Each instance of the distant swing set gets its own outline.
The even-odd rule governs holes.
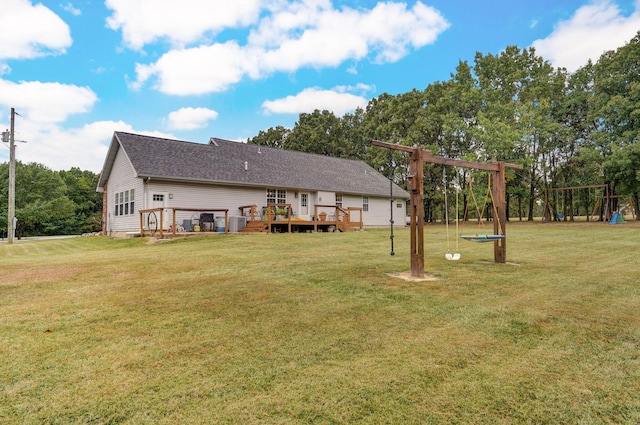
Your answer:
[[[565,221],[568,215],[573,222],[573,217],[580,214],[575,214],[576,209],[575,204],[575,191],[582,191],[587,190],[588,198],[593,188],[593,198],[594,202],[593,207],[588,209],[585,215],[587,222],[592,221],[610,221],[612,217],[611,199],[618,197],[617,195],[610,195],[608,185],[604,184],[600,185],[589,185],[549,188],[545,189],[543,217],[543,221],[547,222],[558,221]],[[553,192],[562,195],[562,200],[550,199]],[[559,201],[562,205],[562,212],[558,211],[557,204]],[[567,193],[571,195],[569,201],[571,205],[567,205]]]
[[[489,171],[493,173],[493,186],[489,178],[488,193],[491,198],[493,210],[493,234],[463,235],[463,239],[479,242],[494,242],[494,262],[499,263],[506,263],[506,223],[507,219],[506,202],[506,185],[505,168],[524,169],[519,165],[506,163],[501,161],[489,163],[473,162],[435,156],[429,151],[418,147],[411,147],[375,140],[371,140],[371,145],[410,153],[409,170],[407,184],[410,194],[410,234],[411,256],[411,276],[415,278],[424,278],[424,196],[423,191],[424,173],[423,169],[424,163],[430,163]],[[449,245],[445,258],[449,260],[458,260],[460,255],[457,251],[451,254]],[[445,212],[447,225],[447,239],[448,237],[448,212]],[[456,218],[456,234],[458,231],[458,222]],[[479,219],[482,224],[482,214],[479,214]],[[449,210],[446,204],[444,210]],[[458,196],[456,191],[456,204]]]

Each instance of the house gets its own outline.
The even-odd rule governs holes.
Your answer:
[[[169,229],[172,225],[171,220],[187,228],[197,220],[204,210],[224,211],[226,220],[247,215],[246,206],[254,206],[254,212],[261,216],[268,205],[285,204],[290,206],[289,219],[297,219],[301,222],[317,220],[317,205],[340,207],[340,211],[352,208],[361,214],[360,220],[365,227],[389,224],[390,211],[389,180],[364,162],[272,148],[213,138],[206,144],[167,139],[123,132],[114,132],[97,187],[97,192],[103,192],[103,233],[112,236],[140,233],[145,226],[141,212],[153,209],[164,212],[160,228]],[[393,184],[394,203],[394,216],[404,223],[408,192]],[[175,218],[171,218],[171,209]]]

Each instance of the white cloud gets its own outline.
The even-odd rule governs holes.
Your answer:
[[[195,108],[187,107],[171,112],[168,116],[168,127],[172,129],[181,130],[192,130],[206,127],[209,121],[216,119],[218,115],[217,111],[206,108]]]
[[[223,43],[189,49],[173,50],[165,54],[155,63],[148,65],[136,64],[137,79],[132,86],[134,89],[139,88],[150,78],[157,77],[154,87],[164,93],[178,95],[185,95],[224,91],[231,85],[240,81],[250,68],[251,61],[247,56],[247,51],[241,48],[234,42]]]
[[[97,100],[96,94],[90,88],[58,83],[28,82],[21,82],[17,83],[0,79],[0,104],[9,107],[14,107],[31,121],[41,123],[57,123],[65,121],[70,115],[89,112]]]
[[[114,12],[107,20],[108,27],[114,30],[122,30],[124,44],[134,49],[140,49],[146,44],[162,39],[167,39],[173,44],[180,46],[197,41],[205,34],[215,34],[227,28],[249,25],[258,18],[260,11],[260,0],[241,0],[237,1],[219,0],[182,0],[178,2],[171,0],[106,0],[105,5]]]
[[[25,163],[36,162],[44,165],[54,170],[67,170],[73,167],[78,167],[83,170],[89,170],[97,173],[101,171],[114,131],[122,131],[168,138],[175,138],[173,135],[161,132],[136,130],[130,125],[122,121],[101,121],[93,122],[77,128],[66,128],[56,125],[44,125],[16,117],[16,139],[27,140],[27,143],[16,143],[16,159]],[[0,149],[0,161],[4,162],[8,160],[8,149]]]
[[[223,43],[203,44],[197,47],[176,49],[165,53],[156,62],[147,65],[137,64],[136,69],[137,77],[132,86],[137,89],[150,80],[155,80],[154,87],[165,93],[177,95],[189,95],[223,91],[247,77],[254,79],[261,78],[276,72],[292,72],[305,67],[336,67],[348,60],[359,61],[369,57],[373,62],[382,63],[395,62],[408,54],[411,49],[417,49],[434,42],[439,34],[446,30],[450,24],[436,10],[418,1],[411,9],[404,3],[379,3],[372,9],[334,8],[328,0],[309,0],[293,3],[275,1],[268,15],[252,28],[246,44],[242,46],[237,40]]]
[[[16,155],[17,159],[23,162],[37,162],[55,170],[65,170],[75,167],[96,172],[101,171],[114,130],[132,131],[132,127],[120,121],[116,122],[110,121],[102,121],[90,123],[78,128],[63,128],[57,125],[40,127],[34,126],[28,120],[19,126],[28,143],[19,145]]]
[[[3,0],[0,16],[0,59],[27,59],[52,54],[64,53],[72,43],[69,27],[61,18],[49,9],[41,4],[33,5],[27,0]]]
[[[324,90],[316,88],[308,88],[299,93],[294,96],[288,96],[284,98],[273,100],[268,100],[263,102],[262,106],[265,113],[288,114],[298,114],[304,112],[313,112],[315,109],[332,111],[337,116],[342,116],[348,112],[355,110],[358,107],[365,107],[368,101],[365,97],[346,92],[353,89],[345,87],[338,87],[331,90]]]
[[[63,9],[74,16],[80,16],[82,12],[81,11],[81,10],[73,6],[73,4],[69,2],[65,5],[61,6]]]
[[[590,58],[595,63],[605,51],[613,50],[623,45],[633,38],[640,28],[640,11],[636,2],[636,10],[628,17],[623,16],[618,6],[610,0],[599,0],[579,8],[569,20],[558,23],[551,34],[547,38],[536,40],[532,45],[538,54],[548,60],[556,67],[564,67],[571,72],[586,64]]]
[[[4,111],[14,107],[19,115],[15,119],[16,140],[24,140],[28,142],[15,144],[17,159],[24,162],[39,162],[55,170],[68,169],[75,166],[94,171],[99,171],[106,153],[106,147],[115,128],[121,126],[130,129],[121,123],[107,122],[92,123],[80,128],[64,129],[61,124],[72,115],[89,112],[97,100],[96,94],[88,88],[57,83],[29,82],[21,82],[17,83],[0,79],[0,108]],[[8,151],[0,148],[0,161],[8,160]],[[9,117],[2,114],[3,125],[8,128]]]

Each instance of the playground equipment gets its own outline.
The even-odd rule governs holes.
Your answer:
[[[447,196],[447,187],[446,170],[443,166],[443,181],[444,189],[445,211],[446,234],[447,238],[447,252],[445,253],[445,257],[447,260],[456,261],[460,259],[462,255],[458,252],[459,220],[458,214],[459,206],[459,200],[458,202],[459,194],[459,185],[457,184],[455,185],[456,193],[456,241],[455,253],[451,253],[449,233],[449,212]]]
[[[483,204],[482,209],[479,208],[473,189],[473,181],[470,176],[468,185],[469,191],[469,199],[473,201],[476,211],[479,226],[483,229],[483,234],[467,235],[462,235],[461,238],[469,241],[480,242],[488,242],[503,239],[505,235],[499,233],[489,234],[485,231],[483,218],[489,198],[490,199],[493,210],[493,216],[495,221],[498,221],[497,229],[501,229],[499,221],[500,220],[493,197],[491,182],[491,177],[489,176],[487,180],[487,192]],[[469,203],[467,204],[464,215],[463,224],[467,219]]]
[[[619,212],[615,212],[609,222],[609,224],[621,224],[626,222],[623,215]]]
[[[571,193],[570,199],[571,205],[568,209],[564,204],[566,196],[563,196],[563,212],[555,212],[555,217],[561,220],[565,220],[567,216],[571,216],[571,221],[573,221],[574,211],[574,192],[587,189],[589,195],[592,188],[594,192],[595,203],[591,213],[586,215],[586,220],[591,221],[597,216],[601,216],[604,221],[610,220],[612,216],[611,200],[614,196],[609,195],[609,186],[604,184],[602,185],[590,185],[550,188],[545,189],[545,202],[543,214],[543,220],[547,222],[552,222],[552,211],[557,208],[552,208],[550,200],[550,193],[553,192],[564,194],[570,191]],[[601,190],[601,196],[597,196],[598,190]]]
[[[506,191],[505,168],[524,169],[521,166],[500,161],[491,163],[472,162],[435,156],[429,151],[418,147],[411,147],[384,142],[372,139],[371,145],[402,151],[410,154],[409,167],[409,174],[407,180],[407,184],[410,195],[410,212],[411,276],[417,278],[424,278],[424,197],[423,190],[424,174],[423,167],[425,162],[445,165],[484,170],[493,172],[493,192],[495,217],[500,219],[494,219],[494,234],[501,234],[502,238],[494,240],[494,262],[499,263],[506,263]]]

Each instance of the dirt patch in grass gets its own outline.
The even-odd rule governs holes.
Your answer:
[[[387,275],[395,279],[399,279],[410,282],[419,282],[434,281],[439,279],[432,275],[425,274],[423,277],[418,277],[412,276],[411,272],[399,272],[395,273],[388,273]]]

